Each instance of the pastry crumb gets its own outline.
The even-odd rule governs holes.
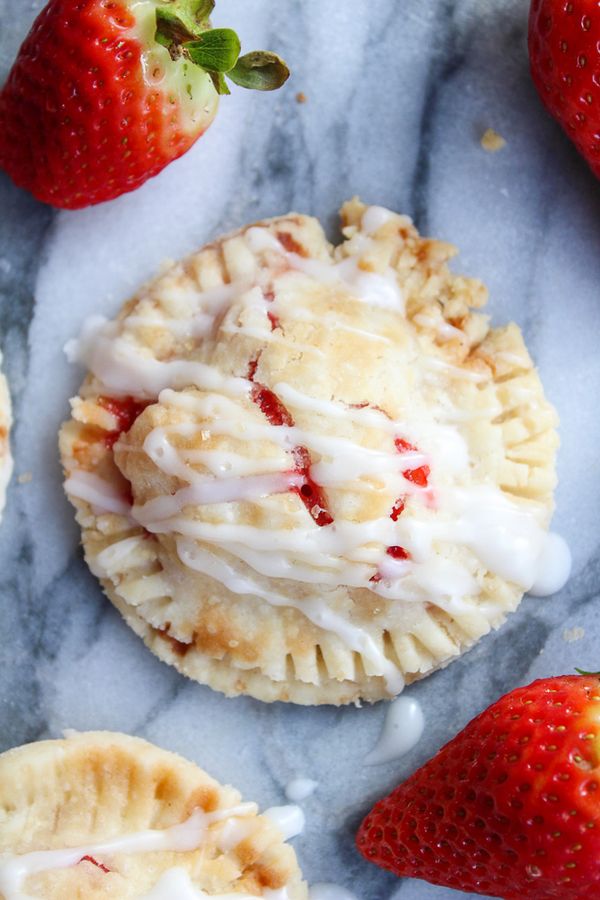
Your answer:
[[[296,100],[299,104],[303,104],[306,103],[308,98],[304,92],[298,92],[296,95]]]
[[[480,141],[482,148],[488,152],[497,152],[506,146],[506,140],[497,132],[493,128],[488,128],[483,134]]]
[[[582,639],[585,634],[585,630],[581,627],[576,626],[576,627],[564,629],[562,634],[564,642],[570,643],[578,641]]]
[[[33,477],[32,472],[24,472],[18,476],[17,480],[19,484],[26,484],[31,482]]]

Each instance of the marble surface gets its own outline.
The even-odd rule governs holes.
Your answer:
[[[0,267],[1,333],[16,415],[13,439],[17,475],[33,473],[30,483],[12,482],[0,538],[0,749],[74,729],[103,728],[130,731],[185,754],[265,806],[284,802],[284,785],[295,775],[317,779],[319,788],[304,804],[308,828],[294,843],[309,881],[335,881],[352,887],[360,900],[451,900],[455,892],[394,878],[363,862],[352,847],[355,828],[371,801],[406,776],[497,695],[534,677],[598,666],[600,538],[600,426],[598,422],[600,303],[600,188],[559,130],[540,107],[528,77],[525,43],[526,0],[285,0],[220,0],[217,21],[237,24],[246,46],[271,46],[289,58],[295,77],[278,96],[253,96],[238,90],[223,102],[218,121],[191,153],[138,192],[87,212],[54,214],[0,178]],[[368,769],[362,763],[383,722],[385,707],[334,710],[267,706],[248,699],[229,700],[187,681],[152,657],[107,603],[82,561],[72,512],[62,494],[55,435],[82,374],[67,365],[61,349],[90,312],[112,314],[139,281],[153,274],[161,260],[183,254],[217,233],[258,217],[296,210],[321,215],[334,235],[336,209],[351,194],[410,213],[424,231],[456,242],[463,250],[457,268],[484,278],[491,288],[490,310],[498,324],[514,317],[522,326],[563,422],[556,528],[570,540],[574,557],[573,577],[560,595],[548,600],[526,599],[504,628],[447,668],[410,689],[425,710],[426,728],[420,743],[402,761]],[[41,1],[0,0],[0,78],[4,74]],[[507,147],[497,154],[484,153],[478,139],[489,125],[506,137]],[[302,106],[294,98],[299,90],[308,97]]]

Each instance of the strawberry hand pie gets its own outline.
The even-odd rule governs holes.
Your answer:
[[[343,703],[395,696],[404,685],[446,664],[499,624],[531,588],[552,592],[566,576],[567,554],[547,529],[553,506],[557,422],[516,325],[491,331],[486,317],[472,310],[486,303],[482,283],[450,273],[446,263],[455,251],[449,245],[420,237],[408,218],[354,201],[343,208],[344,243],[332,248],[316,220],[295,214],[258,223],[213,243],[160,276],[126,304],[116,321],[93,319],[67,350],[90,369],[60,440],[68,496],[76,508],[87,561],[114,605],[154,652],[188,676],[225,693],[308,704]]]
[[[17,748],[0,755],[0,899],[5,900],[244,900],[306,900],[307,894],[293,849],[284,843],[284,836],[274,820],[258,813],[256,803],[243,803],[236,789],[221,786],[193,763],[137,738],[106,732],[73,734],[64,740],[48,740]]]

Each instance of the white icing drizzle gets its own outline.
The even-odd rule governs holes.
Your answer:
[[[65,489],[70,495],[88,502],[97,513],[113,513],[126,516],[130,514],[131,506],[115,489],[113,485],[93,473],[82,470],[72,470],[65,482]]]
[[[186,314],[185,318],[179,319],[165,316],[156,309],[145,313],[137,312],[127,317],[123,323],[125,331],[134,331],[140,328],[153,328],[170,331],[175,337],[182,339],[197,339],[210,334],[214,327],[215,320],[221,316],[229,307],[233,301],[243,289],[243,283],[237,282],[216,287],[195,295],[194,300],[199,303],[200,307],[193,315]],[[68,343],[67,347],[77,353],[76,346]]]
[[[32,900],[21,892],[27,877],[43,872],[76,866],[86,855],[98,860],[120,854],[133,854],[155,852],[188,852],[197,850],[201,845],[208,826],[232,816],[254,815],[257,811],[256,803],[244,803],[236,807],[207,813],[197,810],[183,823],[161,830],[148,830],[76,848],[56,850],[36,851],[18,856],[0,858],[0,891],[4,896],[4,900]]]
[[[224,822],[219,832],[217,840],[217,846],[224,852],[228,852],[236,847],[251,834],[254,827],[254,823],[245,818],[232,816]]]
[[[369,236],[375,233],[382,227],[394,219],[394,215],[390,210],[380,206],[370,206],[364,212],[361,223],[363,232]]]
[[[365,764],[371,766],[383,764],[397,759],[410,751],[418,742],[422,735],[425,722],[423,712],[419,703],[414,697],[402,696],[389,704],[385,714],[385,721],[378,742],[371,752],[365,758]]]
[[[356,895],[342,886],[332,883],[317,883],[309,888],[309,900],[358,900]]]
[[[302,445],[321,459],[310,468],[313,478],[324,487],[346,484],[373,491],[372,482],[365,482],[361,487],[359,478],[372,478],[374,471],[386,492],[394,495],[424,493],[402,474],[428,464],[430,457],[419,451],[399,452],[393,445],[387,450],[369,449],[346,439],[306,431],[297,427],[241,422],[242,410],[228,400],[202,396],[179,395],[169,390],[160,394],[160,403],[193,410],[195,417],[210,418],[205,434],[239,437],[254,441],[262,440],[277,445],[286,453]],[[203,504],[240,500],[286,492],[302,483],[301,475],[290,471],[291,461],[289,456],[281,456],[281,473],[274,473],[275,461],[271,464],[270,474],[257,475],[255,463],[237,454],[222,455],[213,450],[213,460],[221,463],[220,477],[211,480],[195,471],[190,465],[204,460],[203,451],[174,448],[169,441],[169,436],[195,434],[202,429],[194,425],[182,425],[155,429],[145,439],[144,451],[164,473],[181,478],[189,483],[191,490],[185,489],[167,500],[163,507],[171,512],[159,515],[160,519],[180,513],[185,506],[192,503]],[[134,513],[144,525],[151,525],[155,510],[161,506],[152,501],[143,508],[136,507]],[[245,466],[244,476],[249,471],[254,473],[249,477],[224,478],[226,467],[233,463],[235,467]],[[453,444],[448,441],[449,453]],[[288,392],[280,385],[283,394]]]
[[[306,799],[314,793],[318,786],[318,781],[306,778],[300,777],[292,780],[286,785],[285,792],[286,798],[293,803],[298,803]]]
[[[354,296],[372,305],[395,310],[403,314],[405,306],[402,292],[398,284],[397,274],[390,267],[383,273],[372,272],[361,268],[360,260],[349,256],[338,263],[304,257],[292,252],[286,252],[278,240],[263,228],[251,228],[246,233],[246,238],[251,248],[258,251],[268,249],[275,251],[286,259],[292,268],[322,283],[341,283]],[[369,248],[366,241],[365,249]]]
[[[183,563],[190,568],[215,578],[233,593],[254,595],[275,606],[296,608],[317,626],[338,636],[347,647],[363,655],[373,664],[376,674],[384,677],[390,694],[398,693],[404,685],[403,677],[397,667],[387,659],[384,651],[366,631],[352,624],[348,619],[336,613],[322,600],[298,600],[285,596],[279,595],[269,588],[265,589],[246,575],[238,572],[229,563],[207,550],[199,546],[196,542],[177,538],[177,552]]]
[[[95,561],[97,566],[100,571],[110,574],[118,568],[123,561],[143,543],[143,538],[138,535],[136,535],[111,544],[98,554]]]
[[[301,834],[305,826],[305,817],[301,808],[297,805],[291,804],[292,805],[276,806],[264,810],[263,815],[271,821],[276,826],[283,836],[286,841]]]
[[[338,263],[330,263],[302,257],[294,253],[287,253],[286,257],[292,267],[313,279],[326,283],[341,283],[354,296],[368,304],[393,310],[403,314],[405,308],[404,299],[395,273],[391,268],[382,274],[366,271],[361,269],[359,260],[349,257]]]
[[[112,322],[101,316],[92,316],[86,321],[80,338],[67,343],[64,350],[70,362],[83,362],[102,382],[105,389],[114,396],[125,396],[134,395],[140,398],[156,398],[164,388],[182,389],[191,385],[208,390],[213,390],[240,396],[249,393],[249,382],[245,379],[222,375],[215,367],[197,361],[175,360],[161,361],[143,354],[137,344],[120,333],[120,322]]]
[[[489,375],[481,372],[477,372],[463,367],[453,365],[438,357],[431,356],[424,359],[425,365],[435,372],[443,372],[454,378],[461,379],[475,383],[482,383],[489,380]]]
[[[439,603],[445,598],[456,599],[477,590],[477,584],[464,564],[439,555],[437,551],[441,544],[465,544],[492,571],[528,590],[536,579],[539,560],[547,535],[539,523],[534,509],[519,507],[494,488],[482,486],[470,489],[448,488],[441,490],[439,515],[415,514],[395,522],[388,517],[355,523],[342,520],[319,530],[299,522],[297,527],[287,530],[185,519],[182,515],[164,522],[144,523],[152,533],[173,532],[211,544],[236,555],[262,575],[314,582],[314,569],[319,569],[317,583],[341,584],[339,574],[347,567],[341,583],[352,587],[365,586],[373,574],[373,563],[390,564],[380,547],[400,545],[411,554],[411,566],[400,570],[409,577],[395,580],[391,593],[382,583],[370,587],[394,599],[429,599]],[[180,538],[178,546],[185,554],[184,562],[192,567],[201,566],[205,551],[192,554],[193,544]],[[218,581],[232,581],[224,567],[219,567]],[[311,571],[306,572],[296,561],[305,559]],[[246,589],[253,583],[242,576]],[[302,600],[302,610],[311,606]],[[415,592],[420,586],[422,590],[417,598]],[[387,573],[401,571],[393,567]]]
[[[541,597],[549,596],[560,591],[564,587],[570,575],[572,566],[572,558],[570,548],[562,537],[556,533],[550,532],[546,537],[537,564],[536,578],[528,592],[534,596]]]

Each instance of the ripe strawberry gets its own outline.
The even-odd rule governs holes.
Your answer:
[[[600,677],[575,675],[545,679],[510,692],[469,723],[463,731],[386,798],[377,803],[360,827],[356,843],[363,856],[400,876],[418,877],[447,887],[514,900],[590,900],[600,897]]]
[[[273,54],[258,51],[239,58],[240,44],[236,33],[228,29],[211,29],[209,19],[215,0],[51,0],[35,21],[0,95],[0,164],[18,185],[31,191],[39,199],[58,207],[74,209],[101,202],[136,188],[188,150],[210,125],[217,111],[219,93],[229,93],[224,74],[241,86],[269,90],[280,86],[290,74],[282,60]]]
[[[534,82],[543,102],[551,114],[561,125],[591,167],[596,176],[600,177],[600,5],[594,0],[532,0],[529,22],[529,49],[531,70]]]

